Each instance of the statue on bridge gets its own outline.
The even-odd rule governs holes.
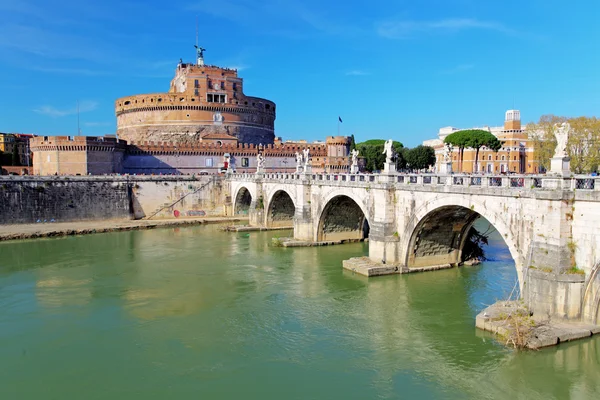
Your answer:
[[[569,124],[565,122],[555,129],[554,134],[556,138],[557,142],[554,155],[551,160],[550,173],[566,176],[570,175],[570,159],[567,152],[567,146],[569,133],[571,128]]]
[[[358,159],[359,151],[355,149],[354,148],[351,152],[351,165],[350,172],[351,174],[355,174],[358,173]]]
[[[384,146],[384,150],[382,154],[386,154],[386,159],[385,164],[389,164],[393,163],[394,153],[393,145],[393,141],[394,140],[390,139],[385,142]]]
[[[298,152],[295,153],[296,159],[296,173],[298,173],[302,172],[303,168],[302,163],[303,165],[303,155]]]
[[[305,171],[306,171],[310,161],[310,150],[309,148],[305,148],[304,150],[303,148],[303,153],[304,165]]]
[[[444,147],[443,161],[446,163],[448,163],[452,161],[451,158],[451,156],[453,149],[452,145],[448,144]]]
[[[570,128],[569,124],[565,122],[561,124],[561,126],[557,128],[554,132],[557,142],[554,155],[555,158],[564,158],[569,156],[566,149],[567,145]]]
[[[265,160],[264,156],[260,153],[258,153],[256,158],[257,160],[257,167],[256,172],[257,174],[262,173],[264,173],[265,167]]]
[[[352,166],[358,166],[358,159],[359,151],[355,149],[354,148],[351,152],[352,162]]]

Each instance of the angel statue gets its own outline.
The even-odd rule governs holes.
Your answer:
[[[569,157],[566,150],[568,139],[570,127],[568,123],[564,123],[555,130],[555,135],[557,142],[556,148],[555,149],[554,158],[562,158]]]
[[[295,154],[296,158],[296,165],[297,167],[301,167],[303,159],[303,157],[300,153],[296,152]]]
[[[305,167],[309,165],[310,157],[310,152],[309,148],[305,148],[303,151],[303,153],[304,163]]]
[[[264,171],[265,158],[264,157],[261,153],[258,153],[256,158],[257,160],[257,172],[261,172]]]
[[[354,148],[351,152],[352,162],[352,166],[357,166],[358,164],[358,159],[359,151],[355,149]]]
[[[393,141],[394,140],[390,139],[385,142],[384,146],[384,150],[382,154],[386,154],[386,159],[385,163],[388,164],[392,164],[393,162],[394,152],[393,145]]]
[[[448,144],[444,148],[444,152],[443,156],[444,158],[444,162],[447,163],[451,162],[451,154],[453,150],[452,146]]]

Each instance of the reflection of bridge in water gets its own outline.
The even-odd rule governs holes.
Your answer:
[[[358,240],[369,237],[369,257],[372,262],[386,265],[388,271],[408,271],[432,266],[460,264],[467,233],[478,218],[483,217],[491,223],[503,238],[514,260],[521,289],[531,308],[536,312],[568,318],[581,318],[596,323],[600,312],[600,279],[598,275],[600,250],[600,178],[589,177],[527,176],[413,175],[289,174],[230,174],[228,178],[234,212],[248,212],[251,224],[269,227],[293,225],[295,239],[308,242]],[[574,265],[585,274],[566,274]]]

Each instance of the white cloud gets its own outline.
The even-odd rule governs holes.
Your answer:
[[[506,27],[500,23],[492,21],[483,21],[475,19],[465,18],[457,18],[455,19],[446,19],[435,21],[420,21],[408,20],[388,21],[380,23],[377,27],[377,33],[381,36],[393,39],[399,39],[406,38],[413,35],[421,33],[433,33],[474,29],[495,31],[507,34],[514,34],[515,31]]]
[[[59,109],[53,106],[47,105],[40,106],[39,108],[33,110],[34,112],[54,118],[58,117],[62,117],[76,114],[79,110],[79,113],[83,113],[92,111],[97,109],[98,103],[94,101],[83,101],[79,103],[79,107],[76,105],[71,108],[67,108]]]
[[[365,76],[370,75],[370,73],[362,70],[350,70],[345,73],[346,76]]]

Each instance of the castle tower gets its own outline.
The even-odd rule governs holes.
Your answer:
[[[505,114],[504,129],[507,130],[521,130],[521,124],[520,111],[518,110],[507,110]]]
[[[129,96],[117,99],[115,105],[118,137],[132,143],[159,142],[195,143],[219,135],[229,138],[236,139],[241,143],[260,144],[273,144],[275,139],[274,126],[276,115],[276,104],[267,99],[245,95],[243,91],[243,79],[238,76],[237,70],[204,64],[203,52],[206,50],[196,44],[196,63],[178,63],[168,92]]]

